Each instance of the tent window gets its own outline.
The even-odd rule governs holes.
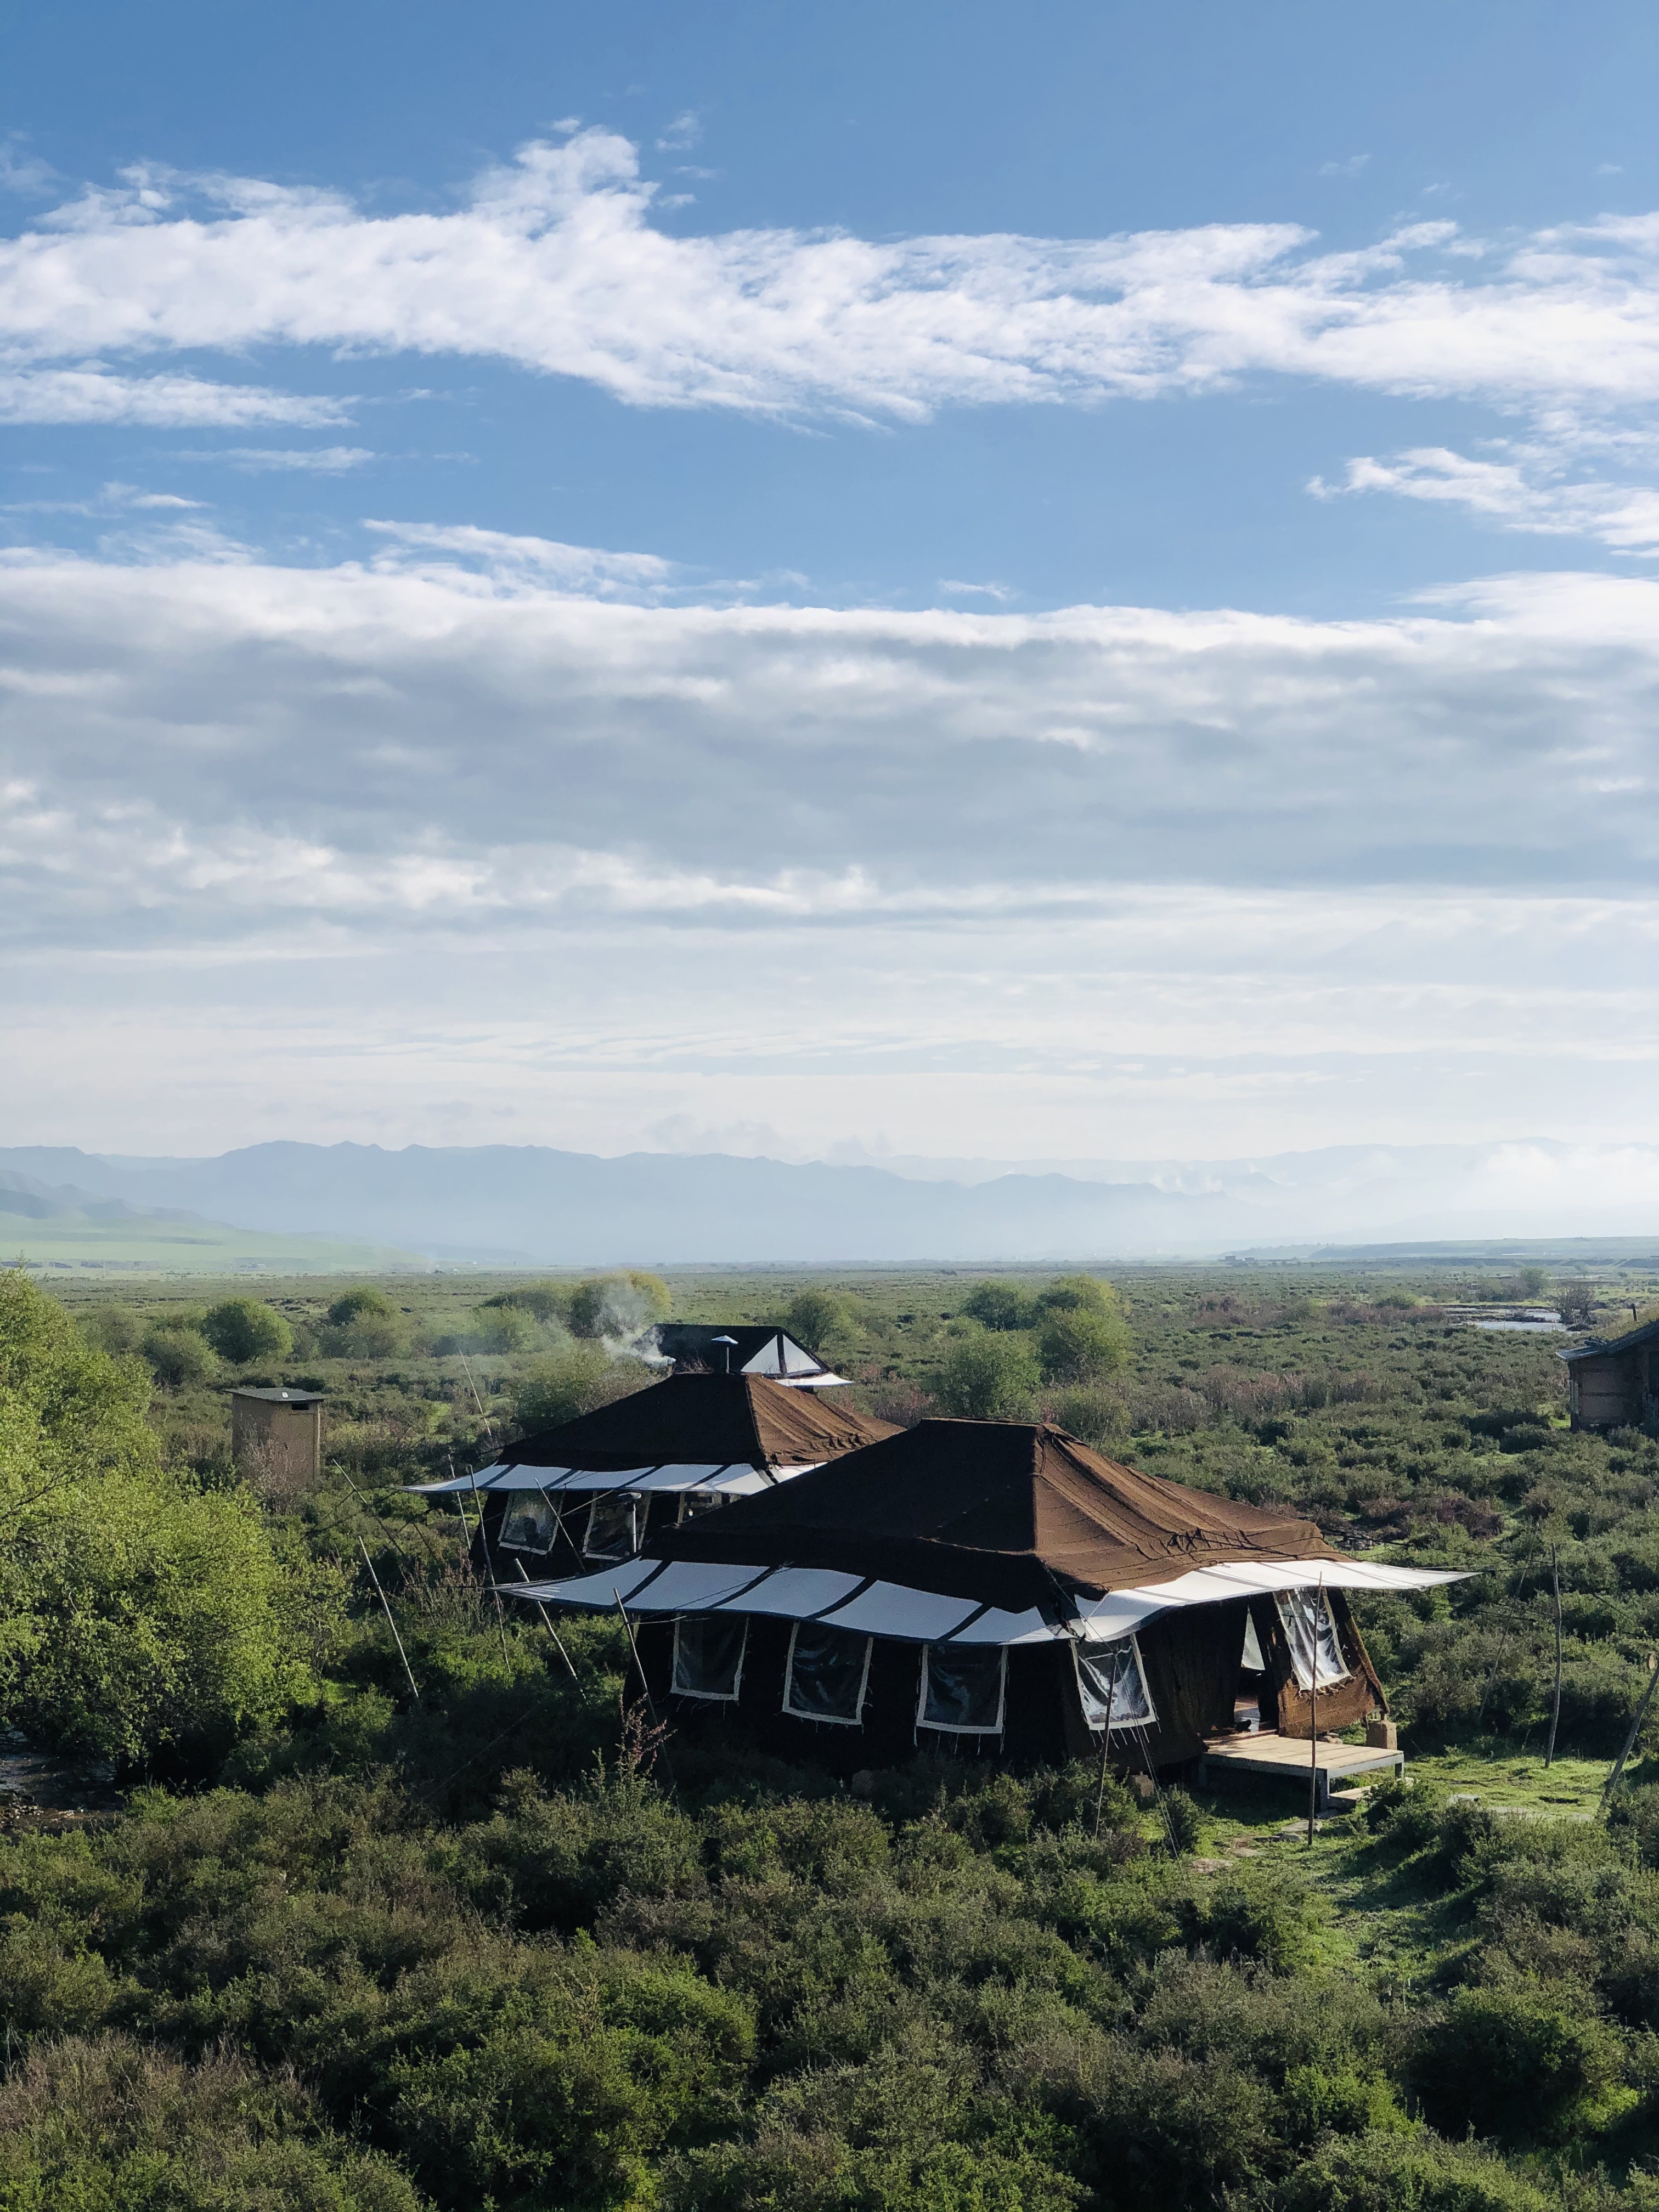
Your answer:
[[[583,1549],[586,1557],[607,1560],[630,1558],[638,1547],[636,1517],[641,1509],[641,1501],[634,1496],[597,1497],[590,1509]]]
[[[707,1700],[737,1701],[739,1692],[748,1624],[745,1616],[714,1615],[682,1616],[675,1622],[672,1686],[675,1694]]]
[[[503,1548],[544,1553],[552,1549],[558,1528],[554,1510],[546,1498],[534,1492],[509,1493],[496,1541]]]
[[[1003,1729],[1006,1683],[1006,1652],[1000,1645],[924,1645],[917,1717],[920,1726],[955,1733],[997,1734]]]
[[[1348,1679],[1350,1672],[1340,1650],[1328,1594],[1316,1589],[1287,1591],[1276,1595],[1275,1602],[1289,1649],[1294,1679],[1303,1691],[1313,1689],[1316,1644],[1317,1650],[1317,1686],[1330,1688]]]
[[[823,1623],[798,1622],[791,1634],[782,1710],[792,1717],[847,1725],[860,1725],[866,1690],[872,1638]]]
[[[689,1491],[681,1494],[678,1521],[682,1524],[717,1508],[726,1502],[720,1494],[705,1492]]]
[[[1109,1707],[1111,1731],[1156,1725],[1157,1716],[1145,1680],[1136,1641],[1133,1637],[1099,1645],[1073,1644],[1080,1698],[1086,1723],[1097,1734],[1106,1729]]]

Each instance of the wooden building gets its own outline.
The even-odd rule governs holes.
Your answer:
[[[695,1371],[675,1374],[605,1407],[515,1443],[479,1473],[418,1487],[425,1496],[456,1498],[464,1513],[475,1507],[480,1528],[472,1540],[481,1568],[507,1585],[633,1557],[644,1544],[732,1499],[766,1492],[896,1431],[890,1425],[764,1376]]]
[[[320,1480],[322,1463],[322,1394],[298,1389],[234,1389],[231,1393],[233,1462],[240,1474],[282,1489],[311,1486]]]
[[[1626,1426],[1659,1435],[1659,1322],[1653,1322],[1612,1340],[1595,1342],[1561,1355],[1568,1367],[1570,1416],[1573,1430],[1605,1431]]]
[[[965,1750],[1045,1765],[1109,1747],[1119,1760],[1169,1768],[1200,1756],[1209,1741],[1243,1728],[1306,1741],[1387,1711],[1387,1699],[1347,1602],[1349,1590],[1419,1589],[1457,1577],[1351,1560],[1306,1521],[1190,1490],[1115,1463],[1054,1425],[935,1419],[878,1441],[783,1486],[739,1498],[709,1517],[647,1535],[637,1558],[522,1590],[546,1603],[623,1609],[634,1622],[647,1685],[680,1731],[728,1728],[777,1755],[846,1771],[896,1764],[919,1748]]]

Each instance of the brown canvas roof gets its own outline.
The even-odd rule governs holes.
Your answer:
[[[754,1376],[677,1373],[655,1384],[506,1448],[501,1455],[505,1463],[610,1472],[678,1463],[789,1467],[831,1460],[896,1433],[892,1426],[834,1401]]]
[[[757,1565],[823,1567],[1004,1606],[1048,1604],[1066,1593],[1094,1595],[1166,1580],[1200,1566],[1339,1557],[1312,1523],[1185,1487],[1112,1462],[1054,1425],[934,1419],[876,1442],[828,1467],[662,1535],[645,1547],[647,1556]]]

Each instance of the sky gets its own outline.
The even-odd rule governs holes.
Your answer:
[[[800,5],[196,0],[28,10],[8,0],[0,250],[6,1141],[189,1155],[273,1139],[761,1152],[785,1158],[1231,1158],[1337,1144],[1650,1139],[1656,1071],[1655,713],[1659,694],[1659,15],[1640,5],[1226,3]]]

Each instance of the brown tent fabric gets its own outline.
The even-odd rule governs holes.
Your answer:
[[[1034,1605],[1069,1615],[1077,1598],[1169,1580],[1200,1566],[1340,1557],[1311,1523],[1189,1489],[1110,1461],[1054,1425],[935,1419],[895,1434],[770,1492],[734,1502],[705,1521],[665,1533],[646,1547],[650,1557],[830,1568],[1017,1609]]]
[[[651,1386],[504,1449],[503,1463],[622,1473],[636,1468],[676,1463],[786,1468],[830,1461],[897,1433],[893,1425],[810,1392],[787,1387],[757,1376],[676,1373]]]

